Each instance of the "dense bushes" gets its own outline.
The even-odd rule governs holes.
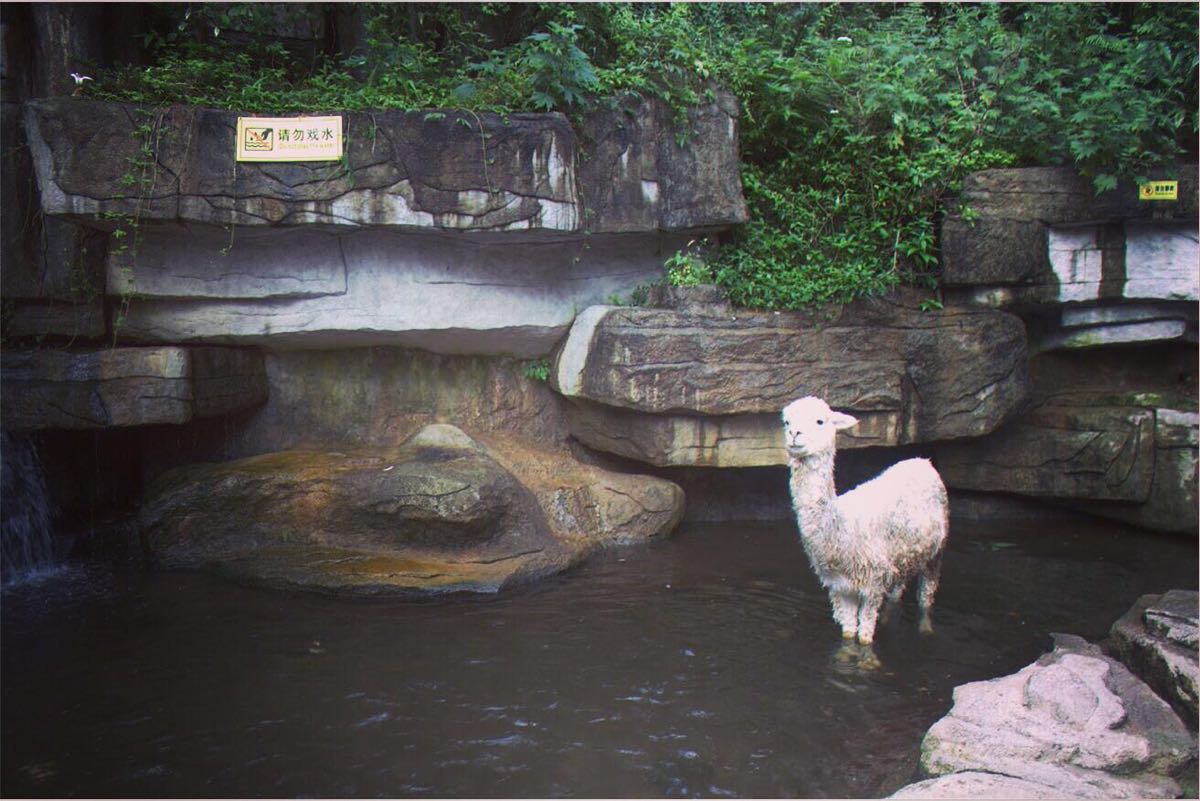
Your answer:
[[[94,93],[144,102],[191,102],[263,113],[336,109],[453,106],[482,110],[557,109],[572,114],[626,92],[659,95],[680,112],[719,84],[741,99],[743,179],[753,220],[729,240],[704,252],[687,252],[688,276],[713,275],[744,306],[780,308],[862,296],[902,282],[936,286],[938,214],[967,172],[996,165],[1072,164],[1091,178],[1099,191],[1194,147],[1197,130],[1196,4],[817,5],[813,4],[488,4],[368,4],[360,7],[365,34],[347,51],[305,62],[278,42],[253,48],[229,44],[221,25],[268,29],[280,12],[252,4],[166,7],[171,24],[154,42],[153,63],[104,73]]]

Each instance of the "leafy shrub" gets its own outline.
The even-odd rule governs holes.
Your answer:
[[[707,244],[707,239],[698,243],[694,240],[690,241],[686,247],[678,251],[665,261],[666,279],[669,284],[675,286],[694,286],[713,283],[716,278],[705,260],[702,250]]]
[[[590,60],[576,44],[577,34],[581,26],[575,24],[567,25],[549,22],[549,32],[536,32],[526,37],[527,48],[523,54],[523,64],[530,72],[531,98],[534,106],[542,110],[580,106],[594,94],[598,81]]]
[[[804,37],[781,47],[757,39],[738,55],[718,61],[731,69],[723,82],[740,88],[746,120],[743,130],[743,179],[752,220],[712,261],[718,277],[736,303],[769,308],[794,307],[816,302],[845,301],[902,283],[933,286],[937,279],[939,214],[966,174],[980,169],[1020,164],[1072,164],[1093,178],[1098,191],[1178,153],[1176,138],[1188,115],[1194,132],[1196,116],[1182,93],[1195,84],[1195,41],[1180,35],[1189,14],[1194,29],[1196,9],[1149,13],[1125,32],[1102,5],[1044,4],[1014,10],[999,6],[900,6],[892,12],[841,6],[823,8]]]

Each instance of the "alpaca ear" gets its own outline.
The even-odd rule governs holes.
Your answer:
[[[830,414],[830,420],[836,430],[842,430],[850,428],[858,424],[858,419],[850,415],[834,411]]]

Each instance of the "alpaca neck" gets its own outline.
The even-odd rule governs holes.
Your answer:
[[[830,452],[801,457],[789,457],[791,495],[802,534],[807,537],[830,534],[837,530],[840,519],[835,506],[836,494],[834,479],[834,452]]]

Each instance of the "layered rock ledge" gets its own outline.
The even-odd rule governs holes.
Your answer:
[[[563,570],[602,546],[640,542],[669,533],[682,517],[683,493],[673,483],[652,477],[618,474],[579,463],[569,457],[497,436],[486,445],[448,424],[428,425],[396,448],[355,451],[287,451],[218,464],[183,467],[166,474],[146,496],[141,517],[143,542],[154,559],[165,567],[210,569],[243,580],[274,586],[353,594],[466,591],[491,593],[505,586]]]
[[[662,260],[698,232],[718,230],[747,220],[737,161],[737,102],[719,91],[708,105],[689,110],[687,145],[677,146],[672,112],[656,100],[594,112],[584,123],[584,141],[561,114],[481,114],[444,110],[344,113],[345,154],[341,162],[243,163],[235,162],[236,113],[184,106],[153,108],[72,98],[41,99],[25,103],[25,127],[45,225],[46,253],[28,252],[4,267],[4,281],[22,291],[11,316],[12,334],[105,335],[102,296],[135,298],[119,334],[133,342],[237,344],[306,349],[390,345],[450,354],[545,356],[565,333],[577,311],[662,278]],[[111,232],[107,258],[97,258],[106,248],[83,230]],[[89,301],[63,288],[86,284]]]
[[[1198,688],[1200,684],[1200,661],[1198,657],[1198,618],[1200,614],[1200,595],[1194,591],[1172,590],[1162,594],[1142,596],[1130,610],[1112,626],[1108,643],[1115,653],[1125,664],[1132,667],[1160,696],[1169,702],[1194,731],[1200,721],[1198,714]]]
[[[4,387],[0,402],[5,430],[78,429],[185,423],[197,418],[218,416],[257,406],[268,398],[267,378],[262,354],[254,350],[221,348],[154,347],[74,350],[9,350],[0,357],[0,378]]]
[[[1019,319],[1002,312],[983,310],[918,311],[916,297],[904,294],[885,300],[863,301],[826,313],[736,311],[722,304],[693,304],[678,308],[591,307],[580,314],[558,354],[552,378],[554,387],[573,403],[568,413],[572,435],[590,447],[660,466],[744,467],[786,464],[777,414],[792,399],[811,393],[859,417],[861,425],[841,436],[840,447],[887,446],[982,435],[995,429],[1021,406],[1028,388],[1024,329]]]
[[[344,114],[345,157],[339,162],[289,163],[239,163],[234,160],[237,113],[186,106],[156,108],[75,98],[46,98],[26,103],[26,126],[45,213],[92,223],[96,215],[133,215],[144,221],[162,220],[216,225],[265,226],[312,224],[459,231],[615,232],[692,229],[737,224],[747,219],[736,161],[736,100],[721,92],[710,105],[691,111],[696,144],[685,148],[674,146],[670,113],[660,102],[596,113],[585,126],[598,131],[595,158],[582,168],[576,133],[562,114],[493,114],[446,110],[349,112]],[[155,164],[129,182],[129,164],[139,161],[143,145],[151,148]]]
[[[1074,506],[1090,513],[1164,531],[1195,534],[1198,525],[1197,444],[1198,416],[1193,384],[1195,350],[1179,345],[1147,351],[1111,348],[1080,354],[1065,351],[1038,355],[1031,363],[1031,391],[1028,410],[991,434],[976,440],[939,444],[936,449],[939,468],[949,487],[996,493],[1014,493]]]
[[[948,212],[942,227],[944,284],[977,302],[998,307],[1125,300],[1194,301],[1200,298],[1200,279],[1197,275],[1197,173],[1195,164],[1179,164],[1151,177],[1179,180],[1178,201],[1140,201],[1136,185],[1126,181],[1116,189],[1097,195],[1088,179],[1067,168],[1032,168],[984,170],[965,179],[958,209]]]

